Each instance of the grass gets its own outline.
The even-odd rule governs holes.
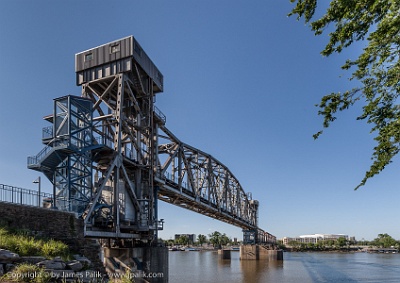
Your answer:
[[[58,256],[60,256],[65,259],[69,259],[71,257],[70,255],[68,246],[62,242],[51,239],[38,239],[34,237],[29,235],[28,231],[19,231],[11,232],[4,228],[0,228],[0,248],[5,249],[18,254],[21,256],[43,256],[47,258],[52,258]]]
[[[23,263],[14,268],[13,271],[5,274],[5,275],[0,278],[0,282],[27,282],[42,283],[46,283],[50,282],[51,278],[50,274],[43,269],[35,265]]]

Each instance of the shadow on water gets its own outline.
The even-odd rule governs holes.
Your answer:
[[[229,259],[218,259],[218,266],[222,268],[227,268],[231,267],[231,260]]]
[[[336,264],[334,259],[335,255],[331,254],[328,255],[329,257],[325,259],[319,255],[311,254],[304,253],[302,257],[303,264],[312,282],[333,282],[331,283],[341,282],[358,283],[362,282],[351,277],[347,274],[343,272],[341,267]]]

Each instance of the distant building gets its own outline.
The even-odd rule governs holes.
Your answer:
[[[315,244],[321,241],[333,240],[334,241],[340,238],[341,237],[345,238],[347,240],[355,240],[355,238],[353,237],[349,238],[349,236],[344,234],[314,234],[310,235],[303,235],[294,238],[288,237],[281,238],[284,245],[290,245],[289,243],[293,241],[297,241],[296,242],[308,244],[309,243]]]
[[[195,234],[175,234],[176,235],[174,237],[175,241],[179,239],[181,236],[185,236],[188,237],[189,241],[189,243],[193,244],[196,240],[196,238]]]

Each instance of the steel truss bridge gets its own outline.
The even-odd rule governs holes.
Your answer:
[[[43,129],[42,140],[45,146],[37,155],[28,157],[28,168],[43,172],[53,185],[53,207],[61,210],[72,211],[84,219],[86,237],[121,239],[127,242],[139,241],[151,244],[157,239],[157,231],[163,229],[163,221],[158,219],[157,201],[161,200],[243,228],[245,243],[275,243],[276,238],[258,227],[258,201],[252,199],[250,194],[245,192],[239,182],[226,166],[211,155],[181,141],[165,127],[166,117],[154,104],[155,95],[163,90],[163,76],[132,35],[125,38],[75,54],[76,82],[82,89],[81,97],[69,95],[55,99],[53,113],[43,118],[52,124]]]

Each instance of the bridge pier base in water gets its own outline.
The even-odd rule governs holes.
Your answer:
[[[283,260],[283,251],[281,250],[269,249],[268,247],[261,245],[254,245],[247,244],[249,245],[241,245],[240,248],[240,260],[270,260],[268,261],[277,260]]]
[[[224,260],[226,259],[230,260],[231,258],[231,250],[225,249],[220,249],[219,251],[218,249],[218,254],[219,258]]]
[[[104,247],[104,258],[103,262],[110,279],[118,279],[118,277],[125,276],[135,282],[168,282],[168,249],[165,247],[145,247],[123,248],[114,248]]]

